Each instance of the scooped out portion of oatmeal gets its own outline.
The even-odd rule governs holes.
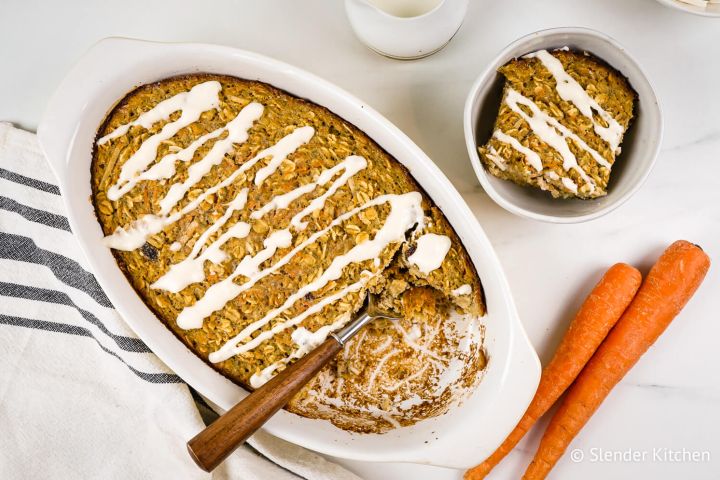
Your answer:
[[[481,283],[469,256],[450,224],[405,168],[358,129],[326,109],[260,82],[213,74],[196,74],[171,78],[137,88],[119,102],[99,129],[92,162],[92,200],[106,239],[123,273],[146,304],[192,351],[225,376],[249,388],[256,388],[349,322],[369,291],[378,294],[382,305],[403,315],[400,321],[377,321],[363,329],[326,368],[289,403],[288,410],[307,417],[327,419],[345,430],[382,432],[443,413],[476,386],[486,365],[481,318],[485,312]]]

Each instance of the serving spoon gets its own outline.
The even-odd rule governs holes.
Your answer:
[[[369,322],[381,318],[398,321],[398,316],[391,312],[382,310],[377,304],[376,295],[368,294],[364,304],[349,324],[337,332],[331,333],[325,341],[309,353],[276,375],[266,383],[254,391],[198,434],[187,443],[189,453],[198,466],[209,473],[246,440],[280,409],[331,360],[356,333]]]

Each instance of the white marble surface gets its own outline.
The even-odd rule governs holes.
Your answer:
[[[720,263],[720,20],[701,18],[666,9],[652,0],[473,0],[462,29],[446,49],[427,59],[409,62],[390,61],[371,52],[353,38],[339,0],[258,1],[126,0],[121,2],[2,0],[0,18],[0,118],[34,130],[50,93],[73,62],[90,44],[107,35],[123,35],[157,40],[213,42],[253,50],[294,64],[328,79],[364,99],[398,125],[436,161],[468,201],[499,253],[527,330],[543,361],[548,359],[583,296],[606,267],[617,261],[631,262],[646,271],[665,246],[680,237],[699,243]],[[665,142],[657,165],[644,188],[622,208],[589,224],[562,226],[537,223],[510,215],[490,201],[477,184],[464,147],[461,114],[466,91],[487,62],[506,44],[531,31],[556,26],[589,26],[613,36],[641,61],[656,89],[665,113]],[[585,460],[575,463],[564,457],[552,476],[558,479],[717,479],[720,471],[720,380],[717,356],[720,334],[720,265],[716,265],[694,299],[646,356],[619,385],[572,445],[585,453]],[[369,479],[458,479],[460,472],[410,465],[345,464]],[[539,437],[537,429],[491,478],[518,478]],[[671,462],[653,458],[653,448],[710,452],[709,462]],[[646,460],[598,462],[590,458],[599,450],[648,452]]]

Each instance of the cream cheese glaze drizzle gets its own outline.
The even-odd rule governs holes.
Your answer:
[[[265,108],[257,102],[253,102],[243,108],[234,119],[224,127],[228,134],[224,139],[216,141],[205,156],[190,166],[187,171],[187,177],[185,181],[173,184],[166,195],[160,202],[161,209],[159,214],[168,214],[185,195],[189,189],[199,182],[215,166],[221,163],[224,157],[234,149],[235,145],[244,143],[248,137],[248,132],[255,121],[259,119]],[[284,159],[283,155],[274,155],[273,161],[279,158]]]
[[[170,178],[176,173],[175,163],[179,160],[185,162],[190,161],[198,149],[207,142],[218,137],[225,132],[225,127],[221,127],[196,139],[186,148],[167,154],[160,160],[149,168],[135,176],[119,189],[120,195],[123,195],[129,191],[142,180],[160,180]]]
[[[291,355],[276,362],[265,368],[259,372],[252,375],[249,380],[250,385],[254,388],[258,388],[271,379],[275,371],[282,366],[286,365],[292,361],[302,357],[311,351],[325,341],[329,334],[339,329],[350,321],[350,316],[346,314],[338,317],[333,323],[322,326],[312,333],[304,327],[299,327],[294,330],[291,335],[292,340],[298,347]]]
[[[536,171],[542,171],[543,167],[541,158],[538,153],[523,145],[515,138],[499,130],[494,130],[493,136],[501,142],[509,144],[516,150],[524,154],[527,161]]]
[[[332,168],[322,173],[318,179],[318,183],[323,184],[328,182],[341,168],[345,170],[343,174],[330,186],[324,194],[312,200],[310,204],[291,219],[291,225],[300,230],[304,230],[309,223],[302,220],[314,211],[319,210],[323,208],[326,200],[332,195],[354,175],[367,166],[367,162],[363,157],[357,156],[350,156],[341,163]]]
[[[511,109],[528,123],[533,133],[559,153],[563,159],[563,167],[566,171],[575,170],[586,184],[590,185],[593,191],[595,187],[594,182],[581,167],[568,145],[568,139],[572,140],[582,149],[588,152],[597,163],[609,169],[611,164],[578,136],[555,119],[540,109],[535,103],[512,88],[507,89],[505,102]],[[528,114],[522,109],[521,105],[529,109],[532,114]]]
[[[154,124],[162,120],[168,120],[171,114],[177,111],[182,111],[187,117],[199,116],[202,112],[219,106],[218,94],[222,88],[218,81],[209,81],[197,85],[187,92],[182,92],[168,99],[162,101],[150,110],[140,115],[136,120],[120,126],[108,134],[98,139],[97,144],[102,145],[113,139],[123,136],[134,126],[141,126],[148,129]]]
[[[244,238],[249,233],[250,225],[241,221],[234,225],[211,244],[200,255],[200,250],[210,236],[225,224],[233,213],[244,208],[248,189],[244,189],[229,206],[224,215],[210,226],[197,241],[190,255],[180,262],[171,266],[169,271],[152,284],[152,288],[162,289],[176,293],[191,284],[205,280],[204,267],[205,260],[209,260],[215,263],[219,263],[226,259],[226,255],[220,249],[225,242],[231,238]],[[322,197],[319,203],[317,198],[311,202],[310,207],[302,211],[303,215],[298,214],[293,219],[300,218],[322,207],[326,198],[333,193],[352,176],[364,168],[368,164],[363,157],[351,156],[333,167],[322,172],[316,181],[297,188],[287,193],[273,197],[269,202],[259,209],[251,213],[250,219],[255,220],[259,219],[272,210],[278,208],[286,208],[295,200],[303,195],[311,192],[319,185],[325,184],[338,172],[344,169],[343,175],[339,177]],[[238,200],[242,195],[243,200],[237,205]]]
[[[152,288],[165,290],[176,293],[192,283],[203,281],[205,277],[204,270],[204,263],[206,259],[218,264],[225,259],[227,255],[220,249],[229,238],[244,238],[250,233],[250,225],[244,222],[239,222],[235,224],[207,247],[202,253],[200,251],[210,237],[227,223],[233,213],[244,208],[247,200],[248,189],[244,187],[229,204],[223,216],[206,229],[195,243],[190,254],[180,262],[172,265],[168,271],[151,285]]]
[[[567,177],[562,177],[561,180],[562,184],[568,189],[572,191],[573,193],[577,193],[578,189],[578,187],[576,183],[571,179]]]
[[[432,271],[440,267],[451,247],[451,240],[448,236],[429,233],[423,235],[416,240],[416,249],[407,259],[409,264],[417,266],[422,273],[427,275]]]
[[[381,271],[379,257],[389,245],[405,242],[408,231],[425,224],[420,192],[380,195],[338,216],[298,244],[293,246],[294,234],[306,229],[309,223],[306,218],[325,207],[325,202],[368,164],[364,157],[353,155],[319,173],[313,181],[272,198],[263,206],[243,217],[250,188],[261,188],[264,182],[277,171],[288,156],[310,141],[316,132],[310,126],[300,126],[274,144],[242,163],[218,184],[208,187],[182,207],[177,207],[191,188],[197,184],[237,146],[247,140],[252,126],[263,115],[264,107],[258,103],[247,104],[227,125],[200,136],[187,146],[167,154],[156,162],[158,145],[198,119],[203,112],[219,106],[220,83],[212,81],[200,84],[159,104],[133,121],[119,127],[98,141],[101,145],[121,136],[137,125],[147,128],[162,120],[168,121],[158,133],[147,138],[121,169],[120,180],[110,188],[115,201],[142,181],[156,181],[174,177],[177,161],[190,162],[201,147],[214,140],[209,151],[188,167],[186,179],[172,184],[164,198],[160,199],[158,213],[144,215],[104,238],[105,245],[120,250],[131,250],[141,247],[147,239],[193,211],[210,196],[237,182],[241,175],[263,160],[267,163],[255,172],[251,185],[240,189],[234,199],[227,204],[223,215],[208,226],[195,241],[189,254],[180,262],[172,265],[151,287],[177,293],[191,284],[205,280],[204,266],[206,261],[218,264],[228,259],[222,247],[232,238],[241,239],[248,236],[254,222],[275,209],[286,209],[302,196],[312,194],[318,187],[327,186],[324,192],[309,201],[308,205],[293,216],[286,227],[272,231],[263,242],[263,249],[243,258],[230,275],[211,285],[195,303],[184,308],[177,317],[177,325],[185,329],[201,328],[206,318],[269,275],[275,274],[301,251],[352,217],[369,208],[387,204],[390,210],[382,225],[372,238],[357,244],[345,253],[335,257],[320,275],[287,297],[281,305],[268,311],[258,320],[250,324],[209,356],[210,361],[216,363],[253,349],[280,332],[294,328],[291,337],[297,348],[288,356],[252,376],[250,385],[257,387],[266,382],[278,368],[304,355],[349,321],[350,315],[344,314],[313,332],[300,325],[304,320],[350,294],[362,291]],[[416,251],[408,260],[426,274],[440,267],[450,248],[450,238],[441,235],[427,234],[417,239]],[[340,278],[349,265],[362,265],[363,269],[354,282],[317,300],[312,306],[278,323],[277,318],[292,309],[299,300]],[[434,355],[416,342],[419,337],[408,333],[406,341],[432,359]],[[171,240],[170,250],[183,250],[183,244]],[[279,259],[270,263],[282,249],[290,249]],[[179,119],[170,122],[170,115],[181,110]]]
[[[589,95],[581,85],[570,75],[566,72],[560,60],[544,49],[527,55],[523,58],[537,58],[552,75],[556,82],[556,90],[562,99],[575,105],[582,114],[592,122],[594,130],[610,147],[613,152],[618,153],[623,134],[623,127]],[[608,125],[605,126],[594,118],[594,112]]]
[[[206,190],[180,210],[170,214],[163,215],[147,214],[132,222],[130,226],[124,228],[118,227],[115,232],[104,239],[104,245],[112,248],[129,251],[141,247],[146,241],[148,237],[161,231],[195,209],[207,198],[233,183],[238,177],[251,168],[260,160],[269,156],[273,158],[278,157],[285,158],[310,139],[314,133],[313,127],[300,127],[284,137],[276,144],[260,152],[256,156],[240,165],[234,172],[221,182]]]
[[[98,140],[96,144],[101,145],[113,139],[124,135],[132,126],[139,125],[149,129],[156,122],[169,119],[171,114],[177,111],[181,111],[180,117],[176,120],[165,124],[159,132],[151,136],[143,142],[136,152],[123,164],[117,183],[108,190],[107,195],[110,200],[117,200],[122,195],[121,189],[126,183],[131,181],[138,173],[144,170],[155,160],[159,145],[164,141],[172,137],[183,128],[197,121],[202,113],[219,107],[219,99],[218,94],[222,88],[218,81],[209,81],[195,86],[188,92],[183,92],[160,103],[156,107],[141,115],[134,121],[120,126],[112,132]]]
[[[469,295],[472,293],[472,289],[471,285],[468,284],[464,284],[459,287],[455,289],[451,292],[453,296],[460,296]]]
[[[334,182],[324,195],[315,200],[306,208],[291,220],[291,224],[297,227],[301,224],[300,220],[314,211],[322,208],[326,199],[335,192],[338,188],[346,183],[354,175],[363,169],[367,166],[367,162],[363,157],[355,156],[350,156],[333,167],[325,170],[321,173],[314,182],[302,185],[291,191],[274,197],[265,205],[251,214],[250,219],[259,219],[271,211],[277,209],[287,209],[291,203],[302,196],[315,190],[319,185],[323,185],[330,181],[339,171],[344,170],[343,175]]]
[[[383,225],[373,238],[356,245],[344,254],[336,256],[319,277],[288,297],[281,306],[270,311],[262,318],[250,324],[218,351],[210,355],[211,362],[219,362],[253,347],[261,337],[266,340],[268,332],[279,332],[307,317],[306,313],[316,308],[320,308],[343,297],[348,293],[360,290],[373,275],[363,274],[363,279],[341,290],[341,294],[330,295],[311,307],[302,314],[267,331],[251,339],[253,333],[266,325],[280,314],[290,308],[300,299],[309,293],[318,291],[330,282],[340,278],[345,267],[355,263],[360,263],[378,257],[389,244],[404,242],[406,232],[418,224],[422,224],[424,217],[419,193],[413,192],[408,194],[392,196],[389,200],[391,209]],[[239,343],[248,340],[244,345]]]
[[[569,146],[568,141],[574,142],[577,147],[585,151],[601,166],[611,170],[611,163],[577,135],[552,116],[544,112],[531,100],[512,88],[508,88],[505,95],[504,102],[510,109],[527,122],[532,133],[559,153],[563,160],[563,169],[567,172],[574,170],[592,192],[596,187],[593,181],[579,163]],[[558,94],[563,100],[572,103],[591,123],[596,134],[606,143],[615,154],[620,154],[620,145],[624,132],[623,126],[593,98],[584,89],[564,68],[560,61],[545,49],[525,55],[523,58],[536,58],[551,74],[555,81]],[[543,172],[542,160],[538,153],[522,144],[519,140],[497,129],[493,134],[494,138],[509,145],[515,150],[523,154],[528,164],[538,172]],[[560,181],[564,187],[574,193],[578,193],[578,184],[570,178],[551,171],[543,173],[550,180]],[[503,171],[507,169],[507,165],[502,157],[491,147],[485,155]],[[598,117],[605,123],[599,122]]]
[[[351,293],[361,290],[373,275],[364,270],[361,280],[351,284],[332,294],[325,297],[298,315],[284,322],[279,323],[268,330],[262,332],[253,339],[248,332],[251,328],[253,332],[270,322],[274,318],[288,308],[287,304],[296,302],[302,295],[295,294],[288,299],[283,306],[272,310],[262,319],[252,324],[226,343],[217,351],[209,354],[209,360],[214,363],[220,362],[240,353],[245,352],[257,347],[264,341],[271,338],[276,334],[298,324],[308,317],[321,311],[325,306],[329,305]],[[262,321],[262,325],[255,325]]]
[[[194,304],[184,308],[178,316],[177,322],[180,327],[186,329],[201,327],[205,318],[224,307],[231,300],[263,278],[273,273],[286,264],[299,252],[336,226],[365,209],[390,202],[391,210],[384,225],[374,238],[356,246],[342,257],[336,257],[321,277],[324,281],[322,285],[317,281],[310,285],[317,288],[305,291],[302,295],[320,288],[329,281],[340,277],[343,267],[351,263],[372,259],[390,243],[404,241],[405,232],[415,224],[422,226],[424,217],[421,205],[422,197],[418,192],[411,192],[402,195],[390,194],[380,196],[335,218],[327,227],[316,232],[271,266],[251,275],[244,275],[249,278],[241,286],[234,282],[235,278],[245,274],[239,268],[223,280],[210,286],[202,297]],[[377,252],[374,256],[370,256],[373,252]]]

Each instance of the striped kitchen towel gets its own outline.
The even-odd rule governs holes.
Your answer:
[[[35,135],[0,122],[0,431],[0,470],[3,478],[164,478],[209,478],[192,463],[184,444],[215,415],[183,381],[166,367],[120,318],[98,284],[72,236],[56,182],[38,146]],[[311,452],[258,431],[249,444],[240,448],[213,474],[212,478],[285,480],[303,478],[310,480],[358,480],[357,476]]]

